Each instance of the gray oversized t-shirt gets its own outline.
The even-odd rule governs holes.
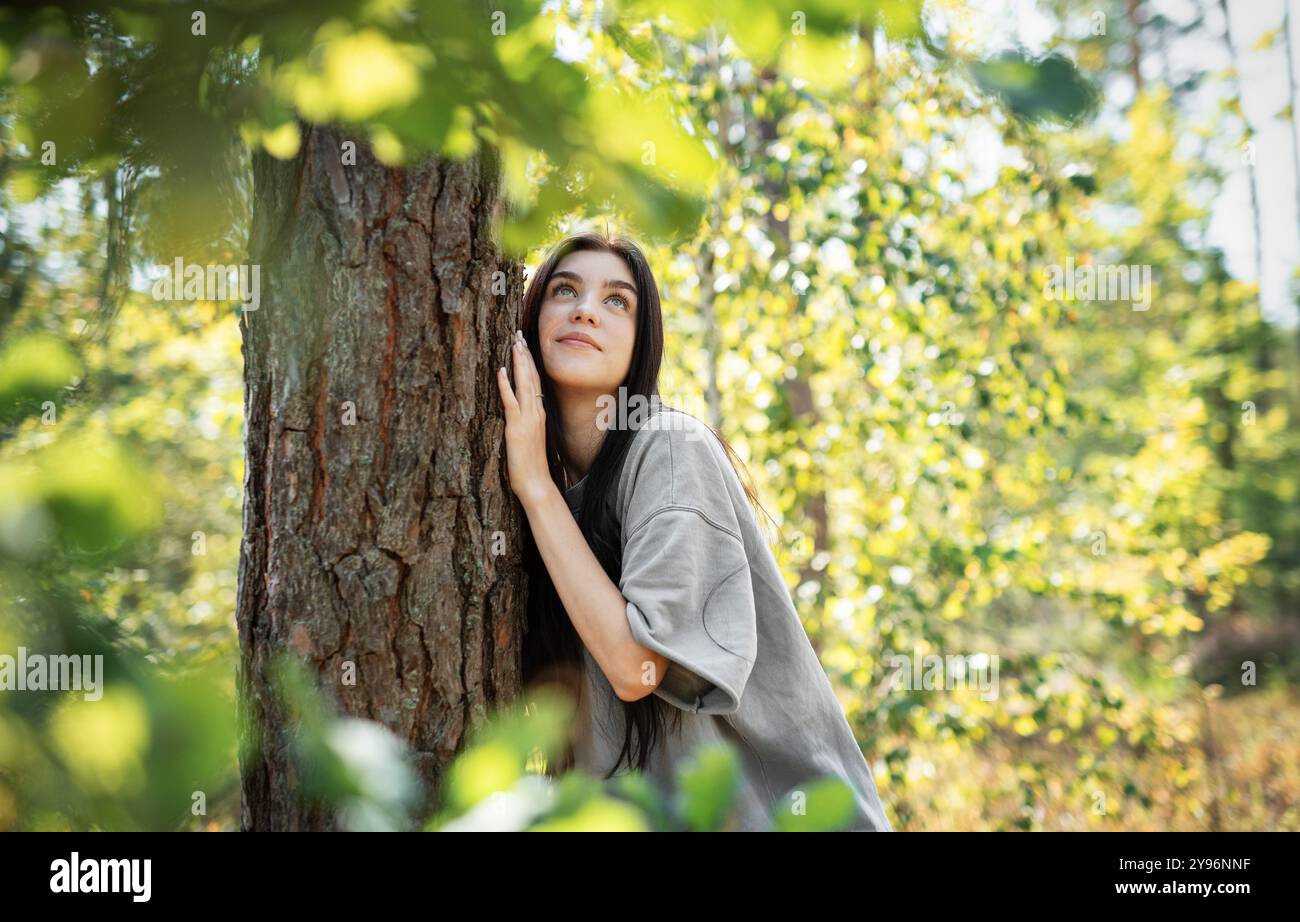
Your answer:
[[[730,740],[742,757],[743,782],[733,813],[739,831],[769,829],[771,812],[796,809],[810,782],[829,775],[846,781],[857,791],[856,831],[891,831],[868,766],[798,616],[775,559],[727,455],[713,433],[695,416],[660,406],[634,434],[613,500],[622,531],[623,568],[620,583],[631,633],[639,643],[662,654],[671,663],[654,694],[683,711],[680,730],[658,739],[645,773],[669,795],[675,793],[675,769],[700,745]],[[584,649],[583,692],[575,738],[576,767],[602,778],[618,758],[624,735],[622,704],[591,654]],[[565,491],[567,504],[577,514],[586,478]]]

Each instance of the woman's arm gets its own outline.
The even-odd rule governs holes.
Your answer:
[[[583,642],[606,676],[620,700],[633,701],[653,692],[661,680],[668,663],[666,658],[636,642],[627,621],[627,601],[608,576],[589,547],[563,496],[553,482],[549,481],[529,499],[521,498],[535,541],[562,603]]]
[[[545,463],[545,416],[541,401],[534,397],[540,390],[540,382],[530,354],[519,333],[512,351],[516,385],[521,399],[517,399],[503,367],[498,371],[498,384],[505,409],[508,464],[511,486],[523,506],[544,564],[577,633],[621,700],[634,701],[653,692],[663,677],[669,660],[635,641],[627,620],[627,601],[596,559]]]

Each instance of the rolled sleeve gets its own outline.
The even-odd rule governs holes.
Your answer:
[[[670,505],[653,512],[625,540],[620,590],[627,601],[626,614],[635,641],[669,659],[669,666],[654,693],[681,709],[704,714],[730,714],[737,710],[755,659],[757,643],[756,613],[749,564],[741,538],[701,510],[687,506]]]

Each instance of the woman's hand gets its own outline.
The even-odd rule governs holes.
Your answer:
[[[499,370],[497,377],[506,418],[506,440],[509,480],[513,491],[522,503],[526,505],[544,495],[548,488],[555,489],[546,460],[546,433],[543,401],[537,397],[541,392],[540,378],[521,332],[517,331],[512,350],[516,386],[513,391],[504,366]]]

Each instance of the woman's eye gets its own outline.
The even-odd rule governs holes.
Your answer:
[[[577,294],[576,289],[571,285],[567,283],[561,283],[556,285],[552,292],[553,296],[558,296],[566,291],[573,295]],[[623,310],[630,310],[630,302],[624,297],[620,295],[613,295],[609,300],[617,300]]]

